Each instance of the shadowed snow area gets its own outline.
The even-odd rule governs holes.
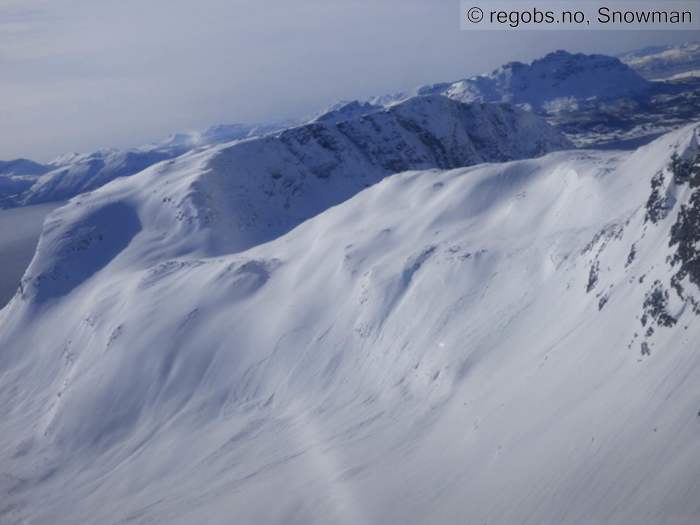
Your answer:
[[[18,209],[0,210],[0,308],[4,307],[16,292],[23,274],[27,268],[32,258],[40,235],[43,222],[47,214],[58,206],[58,204],[48,204],[46,205],[36,205]]]
[[[402,109],[393,109],[344,129],[341,123],[292,129],[280,135],[188,154],[75,199],[52,214],[19,294],[0,314],[0,520],[4,523],[446,523],[695,523],[700,512],[700,387],[694,379],[700,371],[700,291],[692,224],[700,214],[698,131],[694,125],[668,135],[635,152],[563,151],[532,159],[447,170],[455,161],[497,161],[515,153],[481,149],[477,134],[470,135],[474,150],[450,148],[453,123],[407,134]],[[541,138],[524,132],[517,148],[533,149]],[[389,170],[410,162],[416,170],[389,176]],[[490,133],[503,128],[502,116],[490,116]],[[387,149],[373,133],[386,129]],[[356,147],[365,139],[377,149]]]
[[[112,202],[90,209],[76,220],[68,222],[68,228],[64,227],[64,216],[60,214],[49,219],[45,227],[46,234],[38,247],[38,253],[35,261],[28,270],[38,291],[35,298],[39,302],[60,297],[69,293],[108,264],[113,262],[120,252],[126,248],[131,240],[142,229],[136,210],[125,202]],[[57,229],[60,233],[52,235]]]

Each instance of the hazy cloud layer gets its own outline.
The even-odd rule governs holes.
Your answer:
[[[0,0],[0,121],[1,125],[0,158],[23,156],[45,160],[67,151],[86,151],[100,147],[138,145],[174,132],[224,122],[254,121],[305,115],[337,100],[393,92],[430,82],[452,80],[489,70],[509,60],[529,60],[555,49],[612,53],[646,45],[681,42],[694,36],[681,32],[460,32],[458,1],[412,0],[141,0]]]

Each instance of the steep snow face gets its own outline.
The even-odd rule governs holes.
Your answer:
[[[5,306],[15,294],[24,273],[33,257],[42,228],[43,222],[48,213],[58,206],[57,204],[48,204],[5,210],[0,210],[0,309]]]
[[[619,58],[636,71],[646,78],[654,80],[669,79],[673,77],[680,78],[688,76],[698,76],[697,73],[700,69],[700,42],[692,42],[674,46],[660,46],[647,48],[623,54]]]
[[[646,93],[654,86],[617,58],[601,55],[574,54],[560,50],[527,64],[516,62],[509,63],[488,74],[470,78],[451,83],[443,83],[425,86],[418,89],[417,94],[441,94],[453,99],[465,102],[506,102],[521,105],[538,111],[553,112],[576,108],[578,103],[591,99],[604,100],[641,95]],[[397,95],[393,100],[380,99],[385,103],[404,98],[406,95]]]
[[[313,125],[270,138],[185,156],[76,199],[51,215],[20,294],[0,313],[0,456],[3,523],[229,522],[260,523],[695,523],[699,512],[700,429],[697,342],[700,338],[697,224],[700,175],[697,128],[684,128],[636,152],[559,152],[537,159],[445,171],[407,172],[387,178],[329,210],[313,201],[352,172],[328,169],[328,162],[377,128],[401,135],[400,119],[417,122],[425,101],[377,114],[347,128]],[[228,224],[241,224],[237,195],[244,188],[254,206],[244,215],[253,222],[294,213],[302,204],[318,214],[279,238],[248,238],[245,246],[231,242]],[[296,171],[268,178],[245,160],[292,163]],[[369,165],[359,151],[385,159],[386,150],[352,149],[358,171]],[[442,135],[432,126],[434,136],[451,137],[454,121],[443,121]],[[436,149],[416,149],[411,155],[435,154]],[[294,172],[300,177],[288,187],[282,183]],[[287,187],[284,199],[271,190]],[[476,106],[458,111],[494,111]]]

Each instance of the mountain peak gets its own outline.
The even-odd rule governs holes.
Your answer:
[[[475,76],[454,82],[447,82],[424,85],[414,91],[414,95],[441,95],[464,102],[507,102],[540,112],[555,112],[565,107],[575,106],[582,101],[595,99],[606,100],[615,98],[640,96],[650,91],[653,85],[618,58],[597,54],[572,53],[564,50],[557,50],[529,63],[516,61],[507,63],[489,73]],[[374,103],[388,104],[409,98],[409,94],[399,94],[387,99],[372,99]]]
[[[573,54],[563,50],[558,50],[528,64],[516,62],[508,64],[485,76],[468,79],[462,82],[470,85],[472,95],[485,101],[505,101],[528,105],[536,109],[546,109],[555,105],[562,99],[582,100],[591,98],[606,99],[638,95],[648,90],[650,86],[648,82],[617,58],[603,55],[588,55],[580,53]]]

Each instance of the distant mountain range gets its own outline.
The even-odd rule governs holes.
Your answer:
[[[633,51],[619,55],[620,59],[647,79],[653,80],[676,79],[691,77],[700,77],[700,42],[690,42],[685,44],[672,46],[657,46]]]
[[[557,51],[528,64],[517,62],[507,64],[490,73],[457,81],[424,86],[410,92],[375,97],[363,102],[357,101],[334,105],[322,118],[337,121],[355,114],[367,113],[413,96],[437,94],[461,101],[506,102],[536,112],[565,133],[577,146],[631,149],[652,140],[661,134],[693,121],[700,110],[700,79],[694,79],[690,73],[685,74],[685,82],[677,78],[670,81],[650,81],[628,64],[614,57]],[[674,53],[692,55],[693,45],[689,45]],[[687,61],[675,71],[690,67],[692,62]]]
[[[691,77],[684,82],[652,82],[647,79],[650,63],[659,71],[672,63],[675,77],[693,67],[698,50],[697,43],[673,48],[653,48],[623,55],[622,61],[614,57],[557,51],[529,64],[515,62],[504,65],[490,73],[453,82],[423,86],[411,92],[375,97],[365,101],[341,102],[322,112],[316,118],[255,125],[236,124],[215,126],[201,132],[175,134],[162,142],[126,150],[102,150],[86,154],[67,154],[44,166],[24,160],[0,164],[0,208],[63,200],[97,188],[117,178],[132,175],[156,163],[175,158],[190,151],[214,145],[277,133],[305,122],[335,124],[382,112],[394,105],[415,97],[440,96],[462,102],[508,103],[539,114],[567,135],[579,147],[633,147],[650,140],[664,132],[692,121],[700,106],[700,78],[695,83]]]
[[[523,106],[536,111],[554,112],[590,99],[605,100],[645,94],[653,85],[616,58],[602,55],[573,54],[560,50],[527,64],[516,62],[509,63],[487,74],[453,82],[422,86],[415,91],[416,95],[439,94],[465,102],[479,101],[484,102],[505,102]]]
[[[295,124],[291,122],[265,124],[238,124],[213,126],[201,132],[180,133],[172,135],[161,142],[125,150],[105,149],[85,154],[74,153],[63,155],[45,165],[22,159],[14,161],[0,163],[0,207],[19,206],[64,200],[84,192],[93,190],[117,178],[135,174],[156,163],[177,157],[191,150],[216,144],[240,140],[281,130]]]

